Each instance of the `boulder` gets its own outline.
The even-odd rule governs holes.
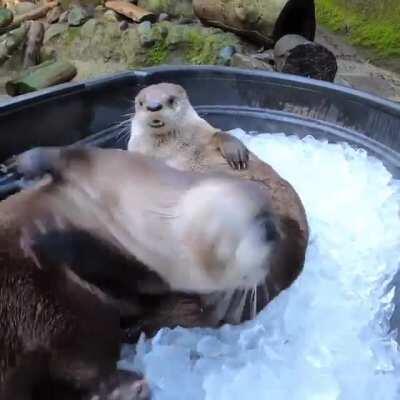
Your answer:
[[[90,17],[90,16],[86,9],[77,5],[72,7],[68,14],[68,25],[71,26],[80,26],[84,24]]]

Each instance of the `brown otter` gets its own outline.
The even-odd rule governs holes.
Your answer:
[[[281,245],[281,221],[270,211],[268,193],[264,186],[252,181],[246,181],[225,175],[192,173],[177,170],[158,160],[136,153],[112,149],[47,148],[30,151],[19,157],[19,169],[27,175],[36,173],[40,176],[45,170],[51,174],[54,180],[41,195],[46,197],[45,206],[35,205],[39,215],[53,215],[64,223],[88,232],[120,249],[121,252],[136,258],[165,281],[172,290],[179,290],[191,293],[206,293],[254,287],[268,275]],[[30,215],[35,214],[31,206]],[[40,221],[37,226],[41,229]]]
[[[44,205],[43,189],[39,188],[17,194],[0,203],[0,395],[0,399],[27,400],[66,400],[91,399],[101,393],[104,399],[148,399],[148,385],[136,374],[117,371],[116,364],[119,358],[121,338],[118,313],[98,289],[84,282],[70,269],[56,264],[41,269],[25,251],[29,250],[25,243],[20,244],[21,229],[30,217],[30,210],[34,211],[34,202]],[[130,396],[124,391],[115,393],[121,381],[125,387],[129,382],[131,387]]]
[[[285,215],[281,218],[269,213],[266,228],[275,218],[278,223],[279,244],[271,255],[271,263],[266,282],[255,291],[251,288],[252,296],[244,296],[249,290],[238,291],[232,290],[218,291],[211,295],[201,296],[170,291],[157,276],[149,275],[143,269],[139,271],[134,261],[117,255],[118,262],[103,256],[102,246],[110,244],[110,231],[123,232],[124,228],[132,229],[135,236],[143,231],[136,225],[132,226],[130,210],[136,201],[141,208],[146,204],[151,211],[155,198],[163,206],[170,206],[171,194],[185,188],[194,175],[174,172],[169,178],[171,170],[162,163],[159,164],[159,173],[165,176],[170,184],[155,189],[149,200],[139,194],[140,189],[130,188],[140,181],[147,193],[149,188],[145,182],[151,174],[134,164],[125,151],[98,151],[39,149],[24,154],[20,159],[20,168],[25,175],[42,176],[46,171],[51,173],[59,184],[55,186],[65,192],[57,209],[58,216],[63,215],[64,221],[69,219],[69,228],[59,230],[53,222],[44,223],[51,239],[46,248],[51,248],[58,262],[67,261],[78,275],[100,287],[113,296],[127,298],[142,306],[139,312],[128,320],[134,325],[130,332],[135,337],[141,329],[150,335],[163,326],[217,326],[224,322],[237,323],[254,315],[255,309],[260,310],[287,282],[294,280],[299,270],[290,265],[301,265],[304,256],[303,239],[298,234],[298,225]],[[198,250],[202,265],[212,266],[215,261],[214,242],[194,241],[191,247]],[[204,233],[209,240],[215,233],[214,218],[195,216],[199,225],[192,230]],[[224,220],[225,211],[215,218],[216,225],[229,221],[232,225],[231,233],[235,234],[234,221],[244,215],[239,197],[233,201],[239,202],[234,214]],[[92,250],[84,249],[73,260],[58,250],[59,245],[72,237],[72,249],[89,246]],[[211,185],[218,210],[224,209],[224,188],[219,185]],[[189,209],[196,213],[208,208],[193,193],[185,198],[193,198],[200,206],[194,208],[189,201]],[[264,194],[260,204],[268,205],[269,189],[262,183],[257,183]],[[147,237],[142,243],[157,253],[157,245],[165,246],[168,241],[156,245]],[[153,219],[153,229],[159,229],[159,215],[150,213],[148,217]],[[170,249],[174,257],[182,253],[179,246]],[[220,241],[219,247],[228,251],[225,257],[232,252]],[[183,288],[202,291],[204,287],[187,287]],[[255,193],[251,185],[245,185],[250,194]],[[169,254],[156,262],[168,261]],[[223,174],[222,182],[232,179]],[[185,266],[191,272],[192,261]],[[226,289],[230,286],[220,286],[213,289]],[[90,196],[79,195],[81,189]],[[41,235],[33,234],[37,243]],[[46,215],[47,203],[41,211]],[[123,251],[132,251],[127,244]],[[246,261],[251,262],[254,257],[248,256]],[[106,161],[100,154],[109,155]],[[122,210],[124,218],[117,217]],[[226,202],[233,197],[228,195]],[[101,234],[105,235],[100,241]]]
[[[261,183],[265,186],[271,199],[272,212],[285,221],[283,235],[286,244],[280,247],[280,252],[275,259],[276,267],[267,277],[265,283],[252,292],[246,294],[246,298],[240,292],[219,294],[202,298],[203,303],[216,307],[217,319],[235,324],[246,319],[255,314],[247,307],[243,310],[244,302],[254,304],[257,310],[261,310],[277,294],[291,285],[303,268],[309,233],[305,210],[299,197],[291,185],[267,164],[251,152],[244,168],[232,169],[221,156],[221,149],[228,141],[229,134],[219,130],[200,117],[193,108],[183,87],[168,82],[145,87],[137,95],[135,101],[135,114],[131,123],[131,135],[128,145],[128,150],[145,154],[162,159],[169,165],[182,170],[208,172],[221,172]],[[219,146],[215,145],[216,137],[219,137]]]

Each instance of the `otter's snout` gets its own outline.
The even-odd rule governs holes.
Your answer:
[[[154,101],[149,101],[146,106],[147,110],[151,112],[153,112],[160,111],[163,107],[163,106],[160,102]]]

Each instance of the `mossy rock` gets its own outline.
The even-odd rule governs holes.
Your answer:
[[[200,25],[178,25],[169,21],[153,24],[146,34],[151,36],[152,42],[143,47],[143,35],[137,27],[130,28],[124,31],[120,31],[118,23],[105,20],[91,19],[80,27],[70,27],[65,31],[47,41],[45,48],[46,52],[56,51],[58,59],[77,61],[87,64],[92,62],[98,70],[100,65],[115,64],[117,70],[157,65],[168,63],[173,64],[218,64],[222,63],[219,56],[220,50],[228,46],[234,46],[240,50],[240,42],[235,35],[213,28],[206,28]]]
[[[194,16],[192,4],[192,0],[139,0],[138,5],[149,11],[150,11],[156,14],[166,13],[169,15],[176,17],[194,18]]]

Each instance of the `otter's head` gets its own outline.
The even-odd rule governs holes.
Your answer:
[[[136,129],[139,125],[143,129],[147,128],[146,133],[158,136],[170,134],[177,130],[178,126],[182,125],[189,116],[193,119],[193,114],[196,114],[190,103],[186,92],[183,87],[174,84],[166,83],[163,83],[149,86],[141,90],[135,99],[135,111],[134,122]]]

